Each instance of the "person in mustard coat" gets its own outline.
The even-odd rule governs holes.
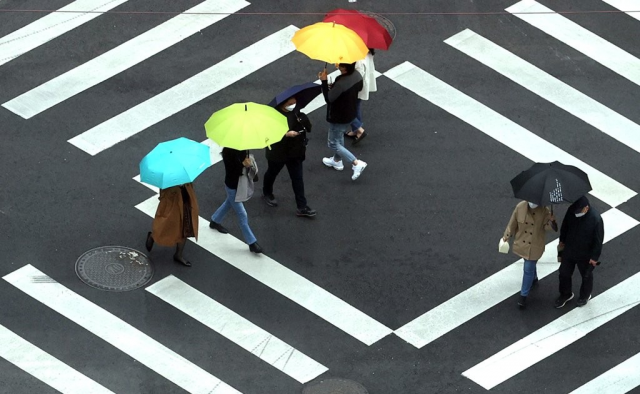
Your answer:
[[[152,227],[152,231],[148,233],[145,248],[150,252],[155,242],[163,246],[176,246],[176,251],[173,257],[175,262],[191,267],[191,263],[183,257],[183,251],[188,237],[195,237],[197,241],[198,230],[199,210],[194,188],[192,183],[188,183],[179,186],[175,186],[164,189],[160,189],[159,199],[159,203],[153,223]]]
[[[523,278],[520,296],[518,302],[518,306],[523,309],[526,305],[526,300],[533,285],[537,284],[538,279],[537,276],[536,264],[538,260],[544,252],[546,243],[545,238],[545,232],[552,230],[557,232],[558,227],[555,218],[549,208],[540,206],[530,202],[522,201],[515,206],[515,208],[502,238],[506,243],[511,236],[515,236],[512,249],[514,253],[524,259]]]

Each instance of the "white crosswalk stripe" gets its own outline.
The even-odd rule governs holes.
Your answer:
[[[640,352],[634,356],[626,360],[575,390],[569,394],[622,394],[627,393],[640,386]]]
[[[222,335],[266,362],[302,383],[306,383],[329,369],[315,361],[273,335],[257,326],[229,309],[173,276],[169,276],[147,288],[146,290]]]
[[[102,308],[68,289],[31,265],[27,265],[3,277],[3,279],[23,292],[94,334],[184,389],[191,393],[206,394],[216,393],[227,394],[240,394],[238,391],[130,325]]]
[[[602,0],[606,3],[620,10],[621,11],[626,12],[630,16],[639,20],[640,20],[640,0]]]
[[[0,38],[0,66],[80,26],[88,22],[101,15],[100,12],[106,12],[124,3],[129,0],[77,0],[61,8],[56,12],[51,13],[20,29]]]
[[[524,0],[506,9],[519,18],[579,51],[606,67],[640,86],[640,60],[629,53],[607,41],[563,16],[554,12],[549,8],[533,0]]]
[[[249,5],[245,0],[207,0],[188,10],[189,14],[181,14],[74,69],[35,88],[3,104],[5,108],[26,119],[30,118],[118,74],[223,19],[229,15]]]
[[[291,52],[295,49],[290,40],[297,28],[293,26],[289,26],[257,42],[196,75],[134,107],[69,140],[70,143],[90,154],[95,155],[196,103],[284,56]]]
[[[0,356],[63,394],[114,394],[113,392],[87,377],[56,358],[30,343],[5,327],[0,324]]]

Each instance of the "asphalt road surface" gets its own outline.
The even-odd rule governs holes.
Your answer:
[[[620,11],[640,11],[639,2],[584,0],[497,1],[450,0],[360,1],[124,0],[0,0],[0,277],[0,393],[300,393],[308,385],[333,377],[358,381],[372,394],[411,393],[640,393],[640,265],[640,198],[640,111],[640,14]],[[280,174],[274,192],[281,206],[268,208],[258,196],[246,203],[250,224],[266,254],[258,257],[248,252],[233,213],[224,222],[232,234],[223,236],[206,227],[206,222],[224,198],[222,163],[215,164],[195,181],[203,224],[198,244],[189,242],[185,252],[192,269],[172,262],[172,249],[156,247],[150,255],[156,272],[146,287],[126,292],[106,292],[89,287],[76,277],[75,262],[84,252],[100,246],[119,245],[143,251],[157,201],[156,192],[135,180],[140,159],[160,142],[183,136],[204,142],[204,123],[213,112],[237,101],[265,102],[290,85],[313,81],[323,65],[295,51],[288,41],[295,30],[320,20],[324,12],[340,7],[379,12],[392,21],[398,34],[389,51],[377,51],[378,90],[363,107],[367,138],[351,150],[369,165],[358,181],[324,166],[321,159],[328,154],[324,105],[306,109],[314,126],[305,161],[305,187],[310,206],[319,212],[315,219],[298,218],[287,172]],[[496,247],[515,204],[508,180],[534,163],[556,160],[580,167],[591,176],[591,205],[604,216],[606,237],[601,266],[595,270],[594,298],[583,308],[552,308],[557,294],[556,234],[549,234],[547,252],[538,264],[540,283],[523,311],[516,307],[522,268],[517,256],[499,254]],[[19,10],[60,10],[97,13],[57,13]],[[255,152],[260,165],[267,168],[263,153]],[[555,214],[561,219],[567,207],[560,205]],[[581,278],[574,276],[575,292]]]

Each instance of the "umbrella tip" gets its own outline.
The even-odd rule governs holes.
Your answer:
[[[245,104],[245,111],[247,111],[247,104]]]

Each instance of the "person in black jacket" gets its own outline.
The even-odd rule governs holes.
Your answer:
[[[582,282],[577,306],[585,306],[590,299],[593,286],[593,270],[598,263],[602,249],[604,234],[604,228],[602,218],[596,210],[590,207],[589,201],[584,195],[571,205],[567,211],[561,227],[558,249],[561,263],[559,270],[559,286],[560,296],[555,302],[555,308],[561,308],[570,300],[574,298],[572,290],[572,277],[576,264],[582,277]]]
[[[344,170],[343,159],[352,164],[353,173],[352,180],[356,180],[367,166],[366,162],[357,159],[344,145],[344,136],[350,129],[350,125],[357,115],[357,105],[358,93],[363,87],[363,82],[361,74],[355,71],[355,63],[340,63],[338,67],[341,73],[330,88],[327,81],[327,74],[326,69],[317,75],[321,81],[322,91],[327,107],[327,114],[326,118],[329,123],[328,146],[334,153],[333,157],[323,158],[323,163],[327,166],[339,171]]]
[[[222,156],[225,169],[225,181],[226,199],[211,217],[209,227],[225,234],[229,232],[221,223],[224,218],[230,209],[233,208],[237,215],[242,233],[245,241],[249,246],[250,251],[256,253],[262,253],[262,250],[249,226],[247,213],[242,202],[236,202],[235,200],[239,179],[242,175],[243,167],[251,167],[251,161],[249,158],[249,151],[241,151],[225,147],[222,151]]]
[[[297,206],[296,216],[312,217],[316,215],[316,211],[308,207],[304,192],[303,171],[303,162],[305,158],[307,138],[305,134],[311,132],[311,124],[307,116],[296,109],[296,97],[291,97],[275,108],[287,118],[289,130],[285,135],[282,140],[265,150],[268,166],[263,182],[263,199],[269,206],[276,207],[278,203],[273,194],[273,185],[277,176],[282,169],[286,165],[290,176]]]

